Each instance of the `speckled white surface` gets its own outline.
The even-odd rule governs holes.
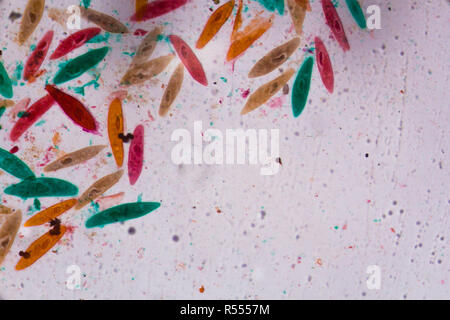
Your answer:
[[[245,116],[239,115],[245,100],[241,93],[249,88],[252,92],[279,74],[278,70],[260,79],[249,80],[246,76],[253,63],[274,47],[295,36],[289,15],[276,15],[274,26],[232,66],[224,63],[232,25],[230,19],[204,50],[195,50],[206,71],[210,86],[202,87],[186,72],[183,87],[168,118],[159,118],[157,113],[163,89],[178,62],[174,60],[164,73],[140,87],[131,87],[124,105],[127,133],[143,122],[146,134],[144,173],[132,188],[125,176],[107,195],[125,191],[123,202],[136,201],[140,193],[144,201],[161,201],[162,207],[144,218],[90,230],[83,227],[93,208],[62,215],[62,223],[76,227],[54,249],[29,268],[19,272],[14,270],[19,252],[47,230],[47,226],[21,229],[8,257],[0,268],[0,298],[7,299],[313,299],[319,298],[396,299],[449,298],[449,156],[449,58],[448,49],[450,9],[448,1],[360,1],[364,8],[374,3],[381,6],[382,29],[369,32],[358,29],[342,0],[338,7],[352,49],[345,53],[331,37],[318,0],[313,0],[305,22],[301,46],[282,68],[292,67],[298,69],[305,55],[304,48],[313,45],[314,36],[319,35],[327,46],[335,70],[335,93],[328,95],[314,66],[309,103],[300,118],[292,118],[289,95],[277,94],[283,104],[266,105]],[[107,144],[106,119],[109,95],[120,89],[117,83],[132,59],[128,54],[135,51],[142,37],[130,34],[118,38],[112,34],[108,44],[113,50],[97,68],[101,73],[100,88],[87,87],[85,97],[78,96],[91,110],[100,123],[100,136],[81,131],[54,106],[44,117],[45,123],[33,127],[15,145],[8,139],[13,123],[8,110],[0,120],[1,147],[8,150],[17,144],[19,156],[38,174],[42,174],[42,164],[56,158],[59,152],[70,152],[91,144]],[[280,156],[283,164],[277,176],[260,176],[258,166],[177,166],[172,163],[170,134],[179,127],[192,131],[194,121],[203,121],[203,128],[280,128]],[[183,8],[154,20],[137,24],[128,21],[135,8],[131,1],[93,1],[90,7],[115,16],[127,24],[132,31],[164,24],[164,34],[178,34],[193,48],[214,3],[206,0],[191,1]],[[26,60],[33,45],[51,28],[56,32],[51,51],[66,36],[62,27],[48,18],[47,13],[29,41],[21,48],[14,42],[21,21],[7,19],[11,11],[22,12],[26,0],[2,0],[0,4],[0,47],[6,70],[13,75],[17,63]],[[48,175],[71,180],[83,191],[99,178],[117,169],[106,149],[100,156],[86,164]],[[48,72],[33,84],[14,87],[14,102],[30,96],[33,101],[45,94],[44,83],[58,70],[58,62],[46,61],[43,66]],[[81,289],[68,290],[66,268],[71,265],[78,265],[82,273]],[[33,200],[23,201],[1,193],[3,204],[24,210],[24,219],[32,212]],[[368,290],[366,268],[377,264],[381,271],[381,289]],[[255,1],[245,1],[244,26],[262,8]],[[85,74],[80,79],[61,86],[64,90],[93,80],[93,75]],[[161,41],[152,57],[171,52],[168,44]],[[71,53],[70,58],[105,44],[89,44]],[[78,1],[46,1],[48,7],[66,7]],[[5,173],[0,178],[1,189],[18,181]],[[56,199],[40,199],[44,208],[56,203]],[[61,137],[56,150],[52,138],[57,131]],[[131,226],[137,231],[133,234],[127,232]]]

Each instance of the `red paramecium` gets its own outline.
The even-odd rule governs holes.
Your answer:
[[[203,68],[201,63],[190,47],[179,37],[175,35],[170,35],[169,37],[170,41],[174,47],[177,54],[186,68],[194,79],[202,85],[207,86],[208,82]]]
[[[143,21],[155,18],[168,13],[179,8],[187,3],[187,0],[158,0],[148,3],[139,13],[139,17],[135,13],[130,19],[135,22],[138,21]]]
[[[344,28],[340,18],[331,0],[322,0],[322,7],[325,15],[326,21],[337,41],[344,51],[350,50],[350,46],[346,36]]]
[[[97,129],[97,122],[91,114],[81,102],[75,98],[67,94],[62,91],[51,85],[46,85],[45,89],[53,98],[61,108],[68,117],[72,119],[75,123],[83,128],[87,131],[91,132],[95,132]]]
[[[143,166],[144,150],[144,128],[141,124],[135,128],[133,135],[134,137],[132,141],[129,149],[128,166],[128,172],[130,184],[134,185],[138,179],[142,171]]]
[[[30,77],[34,76],[41,66],[47,54],[53,38],[54,32],[50,29],[38,43],[35,49],[30,56],[27,61],[24,70],[23,78],[27,81]]]
[[[67,39],[62,40],[54,52],[50,57],[51,60],[57,59],[62,57],[66,55],[77,48],[81,47],[85,43],[100,33],[102,29],[94,27],[95,28],[87,28],[74,33],[66,38]]]
[[[10,138],[13,142],[19,139],[22,134],[27,130],[40,118],[54,105],[55,101],[50,95],[47,95],[37,101],[32,105],[25,111],[23,116],[17,121],[10,133]]]
[[[327,90],[331,93],[333,93],[334,87],[334,75],[331,61],[329,55],[325,46],[322,41],[319,37],[315,37],[314,41],[315,43],[316,54],[316,58],[317,64],[322,81]]]

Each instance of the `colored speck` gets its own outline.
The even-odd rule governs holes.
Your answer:
[[[199,292],[201,293],[204,293],[205,289],[204,286],[202,286],[199,288]]]
[[[83,5],[85,8],[89,8],[90,4],[91,4],[91,0],[82,0]]]
[[[18,146],[13,146],[15,147],[11,148],[9,152],[12,154],[13,154],[17,153],[19,149]]]
[[[34,206],[36,210],[41,210],[41,205],[40,201],[36,198],[35,200],[34,198]]]

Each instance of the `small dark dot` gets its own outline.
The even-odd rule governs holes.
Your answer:
[[[130,227],[128,230],[128,232],[130,235],[134,235],[136,233],[136,229],[134,227]]]
[[[178,242],[179,240],[179,236],[175,235],[174,235],[172,239],[174,242]]]
[[[397,205],[397,201],[394,200],[393,203],[394,206]]]
[[[365,157],[368,158],[369,156],[368,152],[367,154],[366,152]]]

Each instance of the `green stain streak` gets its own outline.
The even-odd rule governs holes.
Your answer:
[[[314,59],[312,57],[308,57],[303,63],[298,73],[293,85],[292,94],[292,108],[294,117],[297,118],[303,111],[306,105],[309,93],[311,81],[312,72],[314,63]]]
[[[6,70],[2,62],[0,62],[0,95],[1,95],[6,98],[9,99],[13,97],[13,91],[11,79],[10,79]]]
[[[135,203],[128,203],[113,207],[96,214],[87,220],[85,224],[86,228],[100,227],[108,224],[120,222],[138,218],[143,216],[159,208],[161,203],[153,202],[137,202]]]
[[[100,86],[99,82],[98,84],[98,79],[100,78],[100,74],[98,74],[95,79],[94,79],[79,87],[70,87],[69,85],[69,89],[74,91],[74,92],[83,96],[85,96],[85,88],[90,86],[94,86],[94,89],[98,89]]]
[[[24,67],[23,63],[21,62],[17,62],[16,64],[16,68],[12,76],[11,81],[12,79],[12,84],[13,86],[17,86],[18,85],[18,81],[21,80],[22,74]]]
[[[266,9],[269,11],[274,12],[275,10],[276,9],[280,15],[283,15],[284,13],[284,0],[254,0],[252,1],[256,1],[259,3]]]
[[[2,117],[6,110],[6,107],[0,107],[0,119]]]
[[[87,41],[86,43],[100,43],[105,42],[103,43],[108,43],[109,39],[111,35],[111,34],[107,32],[106,31],[104,35],[99,34],[96,36]]]
[[[221,80],[225,83],[227,83],[227,79],[224,77],[220,77]]]
[[[25,111],[20,111],[20,113],[19,111],[17,115],[20,119],[21,118],[25,117],[29,115],[29,113]]]
[[[131,57],[133,57],[135,54],[135,52],[129,53],[131,52],[122,52],[123,55],[127,55]]]
[[[78,188],[70,182],[64,180],[52,178],[40,177],[38,178],[32,178],[26,179],[19,183],[10,186],[5,189],[3,193],[10,195],[19,197],[25,200],[29,198],[54,197],[74,196],[78,194]]]
[[[89,8],[90,4],[91,4],[91,0],[82,0],[83,5],[86,9]]]
[[[159,34],[157,37],[157,41],[159,42],[164,41],[168,43],[170,43],[170,40],[168,36],[167,38],[167,36],[163,34]]]
[[[36,210],[41,210],[41,204],[39,200],[40,199],[35,198],[34,201],[34,203],[33,203]]]
[[[99,204],[93,201],[91,201],[91,206],[88,210],[90,214],[97,214],[99,211]]]
[[[362,9],[358,1],[356,0],[346,0],[346,3],[348,8],[354,19],[357,23],[358,25],[361,29],[365,29],[367,26],[366,21],[363,10]]]
[[[33,43],[30,47],[30,50],[33,51],[36,49],[36,45],[34,44]]]
[[[101,48],[92,50],[86,53],[67,62],[59,71],[53,80],[56,85],[64,83],[74,79],[80,76],[101,62],[108,52],[110,48],[106,47]]]
[[[43,120],[39,121],[39,122],[35,124],[35,127],[39,127],[46,123],[46,121],[44,120]]]
[[[21,160],[16,156],[12,154],[8,151],[0,148],[0,168],[10,174],[20,179],[34,178],[35,176],[31,169]]]

